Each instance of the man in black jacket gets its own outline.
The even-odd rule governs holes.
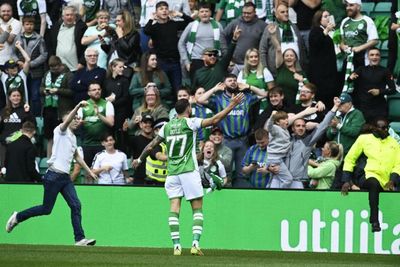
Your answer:
[[[36,149],[34,145],[31,141],[31,138],[36,134],[36,128],[33,122],[28,121],[23,123],[21,131],[22,135],[16,140],[8,144],[6,154],[5,163],[6,171],[6,175],[5,180],[8,182],[31,182],[40,181],[41,177],[37,170],[35,165]]]
[[[56,55],[61,58],[62,62],[73,72],[74,72],[78,69],[82,68],[85,63],[84,54],[85,48],[87,47],[81,44],[81,40],[87,28],[86,24],[82,20],[77,18],[78,12],[74,6],[64,6],[62,13],[62,21],[56,23],[53,27],[50,34],[51,44],[49,47],[49,55]]]

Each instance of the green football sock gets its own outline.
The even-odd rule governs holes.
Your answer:
[[[175,212],[170,212],[169,217],[169,225],[171,236],[174,246],[176,245],[180,245],[179,225],[179,214]]]
[[[197,245],[202,233],[203,227],[203,216],[202,209],[194,209],[193,212],[193,228],[192,226],[193,238],[194,241]]]

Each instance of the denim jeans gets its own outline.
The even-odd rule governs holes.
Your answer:
[[[175,94],[174,97],[176,96],[177,91],[181,88],[182,84],[182,79],[181,66],[179,60],[175,61],[171,60],[171,61],[164,60],[162,59],[158,59],[158,63],[160,67],[167,75],[171,84]]]
[[[247,136],[246,136],[234,138],[233,139],[225,137],[223,143],[232,150],[232,163],[234,164],[235,168],[235,174],[233,178],[232,176],[232,182],[235,188],[235,179],[245,179],[242,172],[241,173],[242,165],[242,161],[248,149]],[[237,185],[237,187],[243,187],[242,182],[241,185]],[[247,185],[250,186],[248,179],[247,180]],[[233,169],[232,167],[231,165],[231,169]]]
[[[22,222],[32,217],[45,215],[49,215],[52,211],[58,195],[58,193],[61,193],[71,210],[71,217],[72,225],[74,230],[75,242],[85,238],[84,232],[81,223],[81,204],[79,200],[74,186],[68,174],[62,174],[58,173],[48,170],[44,177],[43,182],[44,189],[43,204],[22,211],[17,214],[17,221]]]
[[[29,97],[31,108],[31,112],[32,112],[34,116],[41,116],[42,110],[41,98],[40,93],[40,88],[42,80],[43,79],[39,78],[33,79],[29,74],[28,79],[28,89]]]

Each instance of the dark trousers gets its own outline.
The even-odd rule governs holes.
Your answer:
[[[32,217],[45,215],[49,215],[51,213],[57,198],[58,194],[61,193],[71,210],[71,220],[74,231],[75,242],[85,238],[84,232],[81,223],[81,204],[78,197],[74,186],[68,174],[62,174],[58,173],[48,170],[44,177],[43,183],[44,189],[43,204],[25,210],[17,214],[17,221],[22,222]]]
[[[40,87],[42,80],[41,78],[33,78],[29,75],[27,80],[28,86],[29,102],[31,106],[31,112],[32,112],[34,116],[41,116],[42,107],[41,100],[40,91]]]
[[[176,96],[177,91],[181,88],[182,84],[182,75],[181,66],[179,60],[170,59],[161,59],[161,58],[157,61],[159,61],[159,65],[161,69],[165,72],[168,77],[172,87],[174,90]]]
[[[378,209],[379,202],[379,193],[383,191],[383,189],[377,179],[373,177],[372,177],[363,181],[360,185],[362,189],[366,189],[368,192],[369,203],[370,209],[370,223],[379,223],[378,216],[379,207]]]

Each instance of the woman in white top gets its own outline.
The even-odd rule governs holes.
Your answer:
[[[133,182],[133,178],[129,177],[128,173],[128,169],[127,158],[126,154],[114,148],[115,142],[114,137],[110,134],[105,134],[102,140],[102,144],[106,150],[97,153],[93,161],[92,167],[92,171],[99,176],[98,184],[124,184]]]

